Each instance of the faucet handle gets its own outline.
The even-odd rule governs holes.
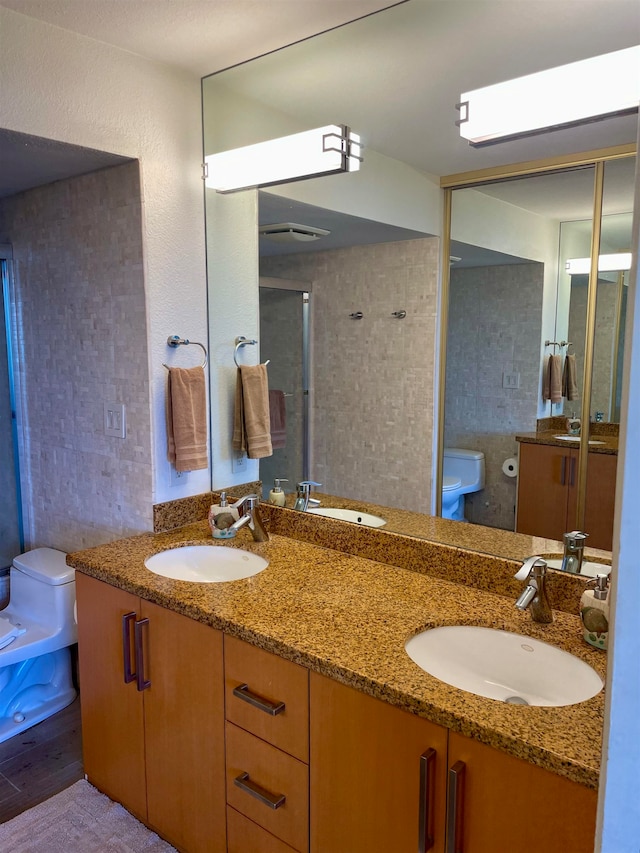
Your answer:
[[[260,499],[256,493],[252,493],[244,496],[234,503],[233,507],[238,509],[243,508],[245,504],[249,504],[249,509],[254,509]]]
[[[538,556],[532,556],[526,560],[518,571],[514,576],[515,579],[520,580],[526,580],[535,568],[539,568],[542,575],[546,574],[547,564],[545,560]]]
[[[310,492],[311,487],[321,487],[323,484],[313,481],[309,480],[305,480],[297,483],[297,490],[299,494],[306,494]]]
[[[588,538],[588,534],[582,531],[574,530],[575,531],[568,532],[563,535],[563,540],[567,546],[580,548],[584,547],[586,538]]]

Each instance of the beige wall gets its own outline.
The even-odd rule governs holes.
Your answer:
[[[16,358],[22,405],[21,469],[27,545],[75,550],[152,528],[152,459],[139,166],[134,162],[38,188],[0,202],[0,239],[13,245],[15,277],[12,305],[17,333]],[[103,405],[107,401],[126,403],[126,439],[104,435]]]
[[[261,274],[313,282],[312,324],[313,332],[312,478],[322,483],[325,492],[425,512],[430,511],[436,341],[436,299],[439,241],[436,237],[263,259]],[[404,321],[392,318],[392,311],[407,310]],[[350,320],[349,313],[363,311],[363,320]]]

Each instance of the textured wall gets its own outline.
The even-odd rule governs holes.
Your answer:
[[[72,551],[152,528],[152,461],[139,169],[135,162],[32,190],[3,201],[1,236],[13,244],[16,275],[14,299],[18,338],[16,350],[24,423],[22,439],[21,478],[30,518],[27,536],[29,546],[49,546]],[[103,402],[125,402],[127,433],[125,440],[104,435]]]
[[[436,344],[436,297],[439,241],[437,237],[264,259],[261,274],[313,282],[312,324],[313,328],[312,478],[320,481],[327,492],[423,512],[430,512]],[[392,312],[401,309],[408,311],[405,320],[393,319]],[[349,313],[362,310],[363,320],[350,320]]]
[[[485,454],[486,480],[485,490],[465,496],[466,518],[476,523],[513,530],[515,518],[516,479],[506,477],[500,468],[507,457],[517,457],[517,444],[514,437],[518,431],[535,431],[540,370],[539,359],[542,317],[543,264],[527,264],[451,270],[451,289],[448,336],[445,411],[445,445],[480,450]],[[502,388],[503,372],[520,373],[520,389]]]

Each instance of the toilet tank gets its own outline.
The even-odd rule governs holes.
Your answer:
[[[27,619],[54,628],[70,627],[74,633],[76,628],[73,616],[73,611],[75,600],[75,571],[66,564],[66,554],[55,549],[47,548],[36,548],[14,558],[10,576],[10,602],[7,610],[16,615],[20,614]],[[74,638],[68,642],[75,642]]]
[[[459,448],[444,448],[443,459],[443,475],[460,478],[462,485],[461,493],[466,493],[478,491],[484,488],[485,482],[485,462],[484,453],[479,451]]]

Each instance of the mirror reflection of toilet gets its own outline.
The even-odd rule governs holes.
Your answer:
[[[15,557],[10,573],[10,598],[8,606],[0,612],[0,743],[40,722],[70,704],[77,694],[72,682],[70,646],[77,642],[77,627],[74,617],[75,593],[75,571],[66,565],[66,553],[50,548],[38,548]]]
[[[443,454],[442,518],[465,521],[464,508],[464,495],[470,493],[479,491],[485,487],[485,461],[484,454],[479,451],[457,448],[445,448]]]

